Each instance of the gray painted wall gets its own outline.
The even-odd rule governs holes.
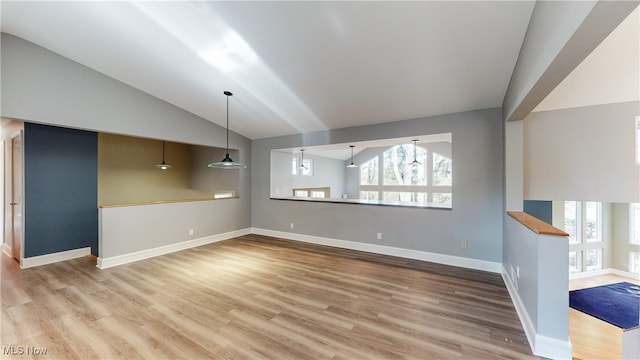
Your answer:
[[[332,131],[255,140],[252,146],[252,157],[254,161],[252,201],[252,227],[278,231],[290,231],[290,222],[295,223],[295,231],[300,234],[366,243],[372,243],[402,248],[470,258],[500,263],[502,256],[502,223],[503,201],[502,160],[502,125],[500,109],[488,109],[447,115],[368,126],[341,129]],[[422,209],[365,205],[301,202],[269,199],[270,193],[269,173],[271,149],[308,146],[409,136],[417,134],[433,134],[452,132],[455,173],[453,183],[453,210]],[[460,249],[461,240],[468,241],[468,249]],[[382,240],[376,240],[376,232],[383,233]]]
[[[503,265],[512,283],[516,285],[519,297],[529,318],[523,322],[526,331],[530,325],[535,333],[528,336],[540,335],[564,342],[568,342],[568,278],[567,274],[568,262],[568,238],[551,236],[539,235],[505,213],[505,223],[504,258]],[[519,267],[519,277],[514,275]],[[536,338],[534,346],[540,346]],[[530,320],[531,324],[526,323]]]
[[[2,60],[1,113],[4,117],[71,128],[160,139],[199,145],[213,146],[221,148],[227,146],[225,129],[206,120],[52,52],[20,38],[2,32],[1,43]],[[230,131],[229,146],[240,153],[233,159],[249,166],[239,171],[239,191],[242,197],[233,201],[234,206],[225,207],[224,216],[233,219],[233,226],[219,230],[226,231],[251,227],[251,173],[251,141]],[[213,234],[199,232],[199,237]],[[204,231],[219,231],[212,228]],[[219,214],[211,213],[212,217]]]

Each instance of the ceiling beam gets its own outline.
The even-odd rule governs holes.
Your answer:
[[[503,103],[503,117],[505,121],[522,120],[630,14],[638,5],[640,1],[578,1],[538,1],[535,6]]]

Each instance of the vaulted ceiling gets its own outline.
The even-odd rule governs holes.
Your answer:
[[[230,102],[230,129],[252,139],[378,123],[501,106],[534,6],[534,1],[404,2],[27,2],[1,1],[1,30],[32,42],[220,125],[225,126],[225,89],[234,92]]]

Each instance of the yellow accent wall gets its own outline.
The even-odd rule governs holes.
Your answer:
[[[172,169],[164,170],[159,169],[154,166],[162,162],[162,141],[148,139],[100,133],[98,139],[98,205],[111,205],[159,201],[213,198],[213,192],[209,190],[197,190],[191,188],[191,146],[186,144],[165,142],[165,163],[172,165]]]

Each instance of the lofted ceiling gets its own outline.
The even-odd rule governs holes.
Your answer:
[[[230,100],[230,129],[252,139],[372,124],[501,106],[534,6],[534,1],[491,1],[355,2],[193,2],[31,2],[2,0],[1,5],[1,30],[34,43],[220,125],[225,126],[225,89],[235,93]]]
[[[544,111],[632,101],[640,101],[640,7],[638,7],[607,36],[548,96],[538,105],[534,111]]]

